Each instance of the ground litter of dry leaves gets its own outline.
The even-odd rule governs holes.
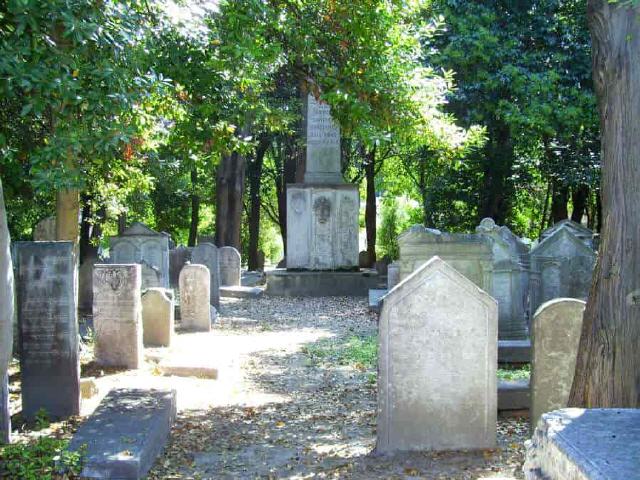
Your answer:
[[[215,400],[203,398],[183,398],[168,446],[150,473],[150,479],[245,479],[262,478],[445,479],[522,478],[523,443],[528,434],[528,424],[525,420],[503,419],[498,423],[499,448],[492,451],[410,454],[379,458],[372,454],[375,443],[376,390],[374,368],[356,363],[335,362],[331,355],[319,358],[310,353],[330,342],[339,345],[354,337],[370,337],[377,332],[376,315],[368,312],[365,299],[347,298],[292,299],[264,297],[250,300],[225,299],[219,323],[210,337],[216,339],[208,350],[205,344],[192,351],[197,356],[217,358],[220,364],[220,379],[205,381],[212,386],[185,395],[210,396]],[[235,357],[225,365],[221,358]],[[186,394],[178,389],[179,399]]]

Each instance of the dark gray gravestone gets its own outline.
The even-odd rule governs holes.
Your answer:
[[[80,373],[77,312],[77,301],[75,291],[75,266],[72,242],[16,242],[17,266],[17,288],[22,394],[22,413],[25,418],[32,419],[40,409],[44,409],[51,419],[62,418],[79,414],[80,401],[79,380]]]
[[[70,450],[76,451],[86,444],[86,453],[83,463],[82,478],[135,479],[143,478],[165,446],[176,415],[176,390],[114,389],[105,397],[98,408],[81,426],[75,434],[70,444]]]
[[[209,269],[210,275],[210,303],[218,309],[220,305],[220,270],[218,253],[218,249],[214,244],[208,243],[201,243],[192,249],[191,260],[192,264],[200,264],[204,265]]]

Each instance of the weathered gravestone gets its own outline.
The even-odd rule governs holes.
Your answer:
[[[14,283],[10,235],[8,227],[1,179],[0,182],[0,443],[9,443],[11,439],[11,421],[9,411],[8,382],[8,366],[12,356],[13,339],[14,301]]]
[[[96,363],[100,365],[137,369],[143,364],[143,333],[141,303],[141,268],[139,264],[118,265],[114,264],[96,264],[94,268],[93,286],[94,290],[93,317],[95,336],[95,345],[94,350]]]
[[[171,288],[178,288],[179,284],[179,276],[180,272],[184,266],[191,261],[191,259],[193,248],[184,246],[179,246],[169,251],[169,270],[170,284]]]
[[[545,303],[538,309],[533,318],[532,365],[532,371],[530,384],[532,405],[531,412],[531,423],[534,429],[543,413],[566,407],[573,380],[585,306],[585,301],[569,298],[559,298]]]
[[[33,237],[34,241],[56,241],[56,218],[52,216],[39,221],[34,228],[33,233]]]
[[[567,229],[572,233],[589,248],[594,249],[594,236],[593,231],[576,222],[569,219],[565,219],[556,223],[541,234],[540,239],[542,241],[561,229]]]
[[[211,325],[210,284],[210,274],[208,269],[205,265],[188,264],[182,269],[179,280],[180,288],[180,312],[182,326],[186,329],[200,331],[210,331]]]
[[[387,268],[387,289],[390,290],[394,288],[400,281],[400,265],[397,261],[389,264]]]
[[[76,275],[73,242],[16,242],[17,266],[17,288],[22,398],[22,413],[25,418],[32,420],[40,409],[46,410],[48,417],[56,419],[79,414],[80,399],[79,377],[80,373],[77,311],[77,305],[75,289]]]
[[[176,416],[176,390],[114,389],[106,396],[96,410],[80,427],[73,437],[69,447],[70,451],[83,451],[83,456],[81,478],[112,479],[128,480],[144,478],[168,440],[171,428]]]
[[[124,231],[122,235],[110,238],[110,263],[117,264],[131,264],[136,263],[142,265],[142,289],[156,287],[169,288],[169,234],[156,232],[141,223],[137,222]]]
[[[498,301],[499,313],[499,340],[523,340],[528,338],[527,311],[529,275],[529,247],[505,226],[499,226],[490,218],[484,218],[476,229],[478,234],[487,238],[491,245],[493,257],[491,295]]]
[[[209,269],[210,277],[210,298],[211,304],[217,308],[220,306],[220,272],[219,253],[218,249],[214,244],[208,243],[201,243],[194,248],[192,254],[192,263],[195,264],[205,265]]]
[[[237,249],[226,245],[218,250],[220,281],[220,286],[241,286],[241,256]]]
[[[80,265],[78,273],[78,306],[80,311],[85,312],[90,312],[93,305],[93,269],[94,265],[101,262],[98,258],[97,253],[86,257]]]
[[[531,251],[530,302],[530,311],[535,312],[540,305],[549,300],[560,297],[586,299],[589,293],[596,256],[593,250],[582,241],[567,227],[560,227],[542,241]]]
[[[157,347],[169,347],[170,345],[174,330],[174,305],[173,294],[171,290],[159,288],[151,288],[146,290],[142,296],[143,342],[144,346]]]
[[[384,297],[379,323],[379,356],[377,453],[391,453],[395,451],[493,448],[496,442],[497,390],[497,302],[440,258],[434,257],[405,279]]]

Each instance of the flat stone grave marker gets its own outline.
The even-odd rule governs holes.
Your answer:
[[[139,264],[118,265],[114,264],[97,264],[94,268],[93,286],[94,290],[93,317],[95,336],[95,360],[97,364],[106,366],[123,367],[130,369],[138,369],[143,362],[143,334],[141,300],[141,268]]]
[[[569,298],[559,298],[545,303],[536,311],[533,320],[532,362],[531,385],[532,409],[531,414],[531,424],[534,429],[541,415],[546,412],[566,407],[573,381],[578,349],[586,303],[581,300]]]
[[[79,378],[80,374],[76,290],[76,275],[73,246],[73,242],[16,242],[17,264],[17,284],[18,318],[21,358],[22,414],[27,419],[32,420],[40,409],[45,410],[49,418],[57,419],[79,414],[80,404]]]
[[[219,309],[220,305],[220,269],[218,248],[214,244],[208,243],[201,243],[192,249],[191,263],[204,265],[209,269],[210,277],[210,301],[213,306]]]
[[[635,480],[640,478],[639,462],[640,442],[640,409],[590,409],[566,408],[543,414],[538,424],[526,453],[526,459],[524,467],[525,478],[529,480],[610,480],[618,479]]]
[[[142,296],[143,339],[144,346],[159,347],[169,347],[170,345],[174,330],[174,303],[172,291],[160,288],[151,288],[146,290]]]
[[[180,283],[180,311],[182,327],[189,330],[202,331],[210,331],[211,325],[210,285],[210,274],[208,268],[203,265],[188,264],[184,266],[180,274],[179,285]]]
[[[241,256],[237,249],[233,247],[226,246],[219,249],[218,253],[219,257],[220,282],[220,286],[241,286]]]
[[[140,479],[145,476],[166,444],[176,416],[176,390],[114,389],[106,396],[96,410],[80,427],[73,437],[69,447],[70,451],[78,451],[86,444],[86,451],[83,463],[82,478]]]
[[[379,324],[379,355],[377,452],[385,454],[400,451],[421,451],[493,448],[496,442],[497,392],[497,341],[498,313],[496,301],[456,270],[438,257],[434,257],[399,284],[384,297]]]

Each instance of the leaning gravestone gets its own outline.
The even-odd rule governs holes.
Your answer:
[[[188,264],[182,269],[179,280],[180,286],[180,309],[181,321],[183,328],[199,331],[210,331],[211,325],[210,286],[210,274],[207,267],[203,265]]]
[[[579,343],[582,327],[584,310],[586,305],[584,301],[570,298],[558,298],[542,305],[535,314],[533,320],[532,363],[531,388],[531,424],[534,429],[542,414],[567,406],[570,391],[573,381]]]
[[[141,269],[139,264],[118,265],[112,264],[97,264],[94,268],[93,286],[94,290],[93,317],[95,336],[95,360],[98,365],[121,367],[136,369],[142,365],[143,359],[141,295]]]
[[[168,234],[155,232],[144,224],[135,222],[119,236],[110,238],[110,263],[117,264],[131,264],[136,263],[142,265],[142,289],[156,287],[169,288],[169,242],[170,238]]]
[[[8,366],[12,356],[13,338],[14,302],[14,282],[11,252],[11,244],[4,201],[2,183],[0,179],[0,443],[9,443],[11,439],[11,422],[9,410],[8,385]]]
[[[210,277],[210,296],[211,304],[217,308],[220,306],[220,275],[219,252],[217,247],[210,243],[202,243],[194,247],[191,258],[193,264],[205,265],[209,269]]]
[[[170,346],[174,328],[174,303],[172,291],[160,288],[151,288],[146,290],[142,296],[143,339],[144,346],[157,347],[168,347]]]
[[[226,246],[219,249],[218,253],[219,257],[220,283],[220,286],[241,286],[241,255],[236,248],[228,246]]]
[[[397,451],[467,449],[493,448],[496,442],[497,390],[497,341],[498,313],[496,301],[440,258],[434,257],[399,284],[384,297],[379,324],[379,356],[377,453],[391,453]]]
[[[73,242],[16,242],[17,278],[18,320],[20,339],[21,380],[22,392],[22,413],[25,418],[33,419],[38,411],[43,409],[50,418],[57,419],[79,414],[80,400],[79,379],[80,375],[77,308],[75,291],[76,275]]]

